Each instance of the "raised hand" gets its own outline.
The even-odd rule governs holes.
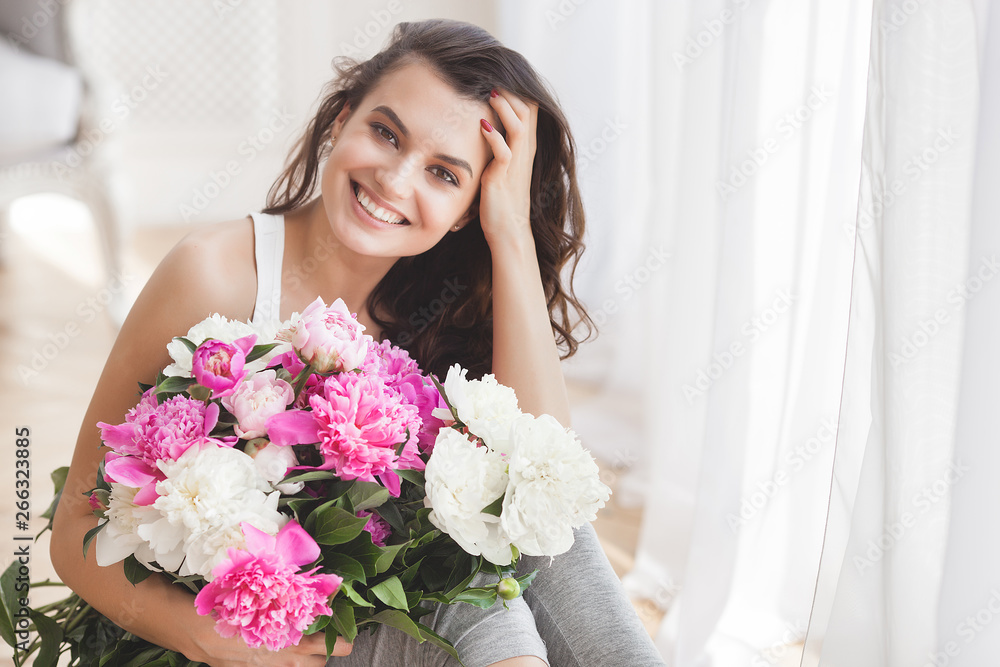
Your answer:
[[[524,100],[509,92],[494,90],[489,102],[500,120],[506,133],[506,138],[484,118],[481,122],[483,135],[491,147],[494,156],[482,175],[479,211],[482,228],[492,251],[496,251],[498,242],[514,241],[519,242],[532,241],[529,218],[531,173],[536,147],[536,136],[538,105]]]

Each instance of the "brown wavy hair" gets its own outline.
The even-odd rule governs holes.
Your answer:
[[[324,92],[319,109],[291,153],[286,168],[268,193],[266,213],[283,214],[296,210],[312,199],[324,160],[330,150],[331,126],[347,102],[353,110],[382,77],[415,60],[430,65],[462,98],[488,103],[491,88],[504,89],[539,104],[535,155],[532,170],[530,220],[551,324],[562,358],[570,357],[596,328],[572,289],[573,276],[582,251],[585,219],[575,173],[575,146],[565,117],[545,83],[523,56],[505,47],[484,29],[467,23],[441,19],[397,24],[386,47],[366,62],[340,57],[333,62],[337,75]],[[492,359],[492,277],[491,254],[477,215],[458,232],[448,232],[438,244],[420,255],[399,258],[369,296],[366,308],[388,339],[407,349],[425,370],[443,376],[450,364],[461,363],[474,377],[491,371]],[[579,324],[587,331],[581,339],[573,335]]]

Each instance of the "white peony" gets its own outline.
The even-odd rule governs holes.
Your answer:
[[[268,417],[282,413],[295,399],[293,387],[287,382],[276,377],[276,370],[268,369],[253,374],[239,384],[233,393],[221,399],[222,406],[234,416],[238,422],[233,429],[240,438],[249,439],[258,438],[266,435]]]
[[[293,495],[304,489],[304,482],[295,482],[283,484],[277,484],[287,475],[290,468],[299,464],[292,447],[275,445],[264,440],[255,440],[247,444],[245,452],[252,457],[257,468],[262,476],[284,495]],[[254,443],[258,442],[264,442],[259,446]]]
[[[98,533],[94,545],[97,562],[100,566],[107,566],[118,562],[133,554],[142,564],[147,565],[155,559],[154,553],[146,542],[138,533],[138,526],[155,521],[160,515],[153,507],[136,505],[132,500],[139,489],[112,482],[104,529]]]
[[[469,427],[470,432],[479,437],[492,449],[504,453],[510,453],[509,441],[510,426],[521,414],[513,389],[497,382],[493,374],[487,374],[480,380],[466,380],[467,370],[456,364],[450,368],[443,384],[449,404],[455,408],[461,421]],[[432,415],[446,421],[452,421],[452,414],[445,408],[436,408]]]
[[[507,565],[513,560],[510,543],[501,532],[499,518],[481,511],[502,496],[508,483],[505,460],[501,454],[469,441],[467,437],[452,428],[442,428],[437,436],[433,452],[425,468],[425,506],[432,508],[429,519],[436,527],[448,534],[467,552],[473,555],[482,555],[494,564]]]
[[[548,414],[537,418],[525,414],[513,426],[511,433],[513,451],[509,459],[509,483],[506,490],[501,517],[502,528],[512,543],[524,554],[534,556],[554,556],[569,550],[574,540],[573,529],[595,519],[597,510],[605,505],[610,496],[610,489],[600,481],[598,466],[592,457],[582,446],[574,434]]]
[[[177,461],[161,460],[157,464],[168,479],[156,483],[156,490],[159,496],[152,506],[162,515],[156,521],[138,526],[137,531],[150,545],[159,564],[165,569],[178,572],[182,575],[199,574],[211,580],[211,570],[226,558],[228,547],[244,548],[245,543],[240,524],[245,521],[264,532],[274,536],[289,518],[277,511],[279,495],[258,470],[252,458],[241,451],[227,447],[207,444],[189,448]]]
[[[227,343],[232,343],[238,339],[253,334],[258,335],[257,344],[276,342],[274,337],[283,324],[256,324],[229,319],[217,313],[208,317],[190,328],[185,337],[197,346],[209,339],[215,339]],[[177,340],[171,340],[166,349],[173,360],[163,371],[166,376],[192,377],[192,352],[185,344]],[[247,364],[246,369],[251,373],[262,370],[272,358],[291,349],[288,344],[280,344],[261,358]]]

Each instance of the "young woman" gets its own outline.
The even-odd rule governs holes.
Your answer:
[[[122,327],[86,415],[55,522],[51,557],[62,579],[100,611],[131,632],[209,665],[324,665],[323,637],[309,636],[298,646],[277,652],[250,649],[237,638],[221,639],[209,617],[198,616],[187,592],[154,575],[133,588],[119,566],[103,568],[81,553],[82,538],[96,524],[85,498],[103,456],[96,422],[120,423],[136,399],[136,381],[150,382],[168,362],[166,343],[212,312],[272,327],[321,295],[327,303],[342,297],[376,339],[388,338],[409,349],[424,369],[441,375],[456,361],[478,375],[489,372],[516,391],[523,411],[550,414],[569,425],[569,408],[559,360],[577,350],[574,325],[588,318],[563,278],[579,257],[584,223],[575,177],[572,139],[562,112],[528,63],[480,28],[447,20],[398,25],[389,46],[368,61],[343,66],[270,196],[264,213],[194,232],[179,243],[157,268]],[[465,665],[662,665],[630,607],[589,526],[579,532],[574,549],[554,560],[525,558],[521,568],[543,570],[522,600],[486,611],[464,604],[437,608],[431,619],[438,632],[455,643]],[[454,661],[431,644],[420,645],[390,627],[380,627],[373,637],[363,632],[353,646],[340,642],[329,665],[446,665]]]

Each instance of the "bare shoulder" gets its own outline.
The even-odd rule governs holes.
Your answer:
[[[175,304],[180,312],[190,311],[198,322],[212,312],[218,312],[232,319],[248,319],[252,314],[256,289],[256,268],[254,262],[254,240],[252,224],[248,218],[209,225],[189,233],[166,255],[150,281],[150,287],[161,292],[160,296]]]
[[[219,313],[230,319],[245,321],[252,316],[256,292],[256,270],[254,264],[252,225],[248,218],[210,225],[190,233],[174,246],[157,267],[139,295],[119,333],[112,357],[150,373],[170,362],[165,356],[165,346],[175,336],[184,335],[190,327],[214,313]]]

